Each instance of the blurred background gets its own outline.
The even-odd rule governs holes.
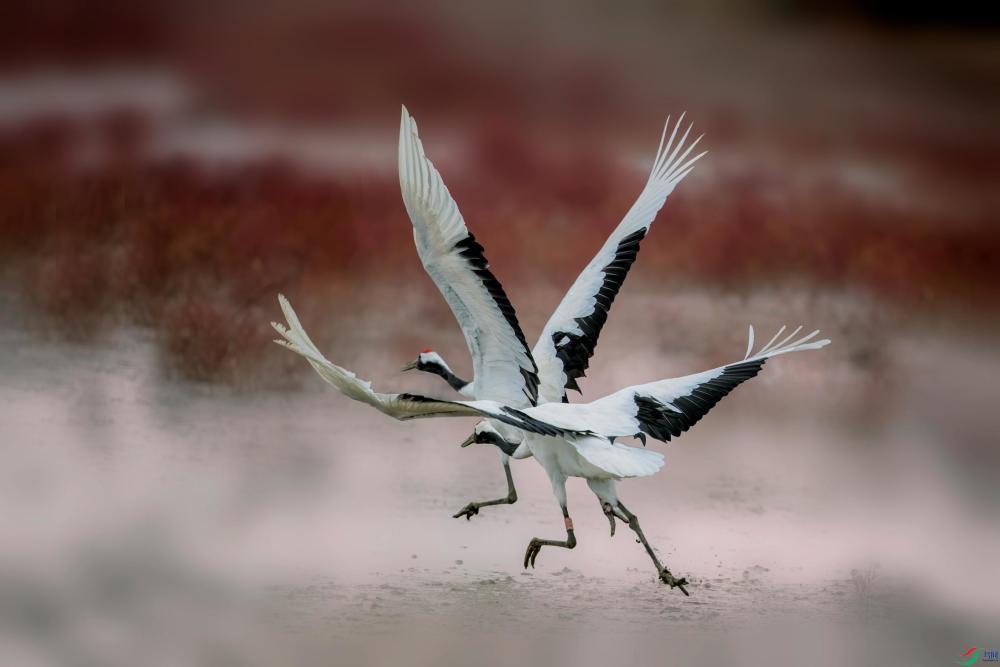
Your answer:
[[[924,6],[881,0],[483,3],[44,1],[0,8],[0,535],[0,656],[16,665],[366,664],[598,664],[613,660],[848,664],[952,664],[969,646],[1000,647],[999,453],[994,421],[1000,366],[996,288],[1000,274],[1000,46],[997,5],[962,1]],[[278,291],[286,293],[326,355],[385,388],[449,394],[437,378],[396,373],[424,347],[437,349],[464,378],[472,366],[456,323],[416,258],[394,171],[400,103],[417,117],[425,144],[534,340],[562,295],[641,191],[665,118],[686,111],[710,152],[666,202],[615,305],[583,386],[584,401],[629,384],[702,370],[743,354],[747,323],[766,336],[783,324],[819,327],[835,344],[776,362],[679,441],[663,446],[668,466],[657,476],[624,484],[622,494],[673,571],[693,581],[691,599],[658,585],[645,555],[624,530],[609,540],[606,521],[583,483],[569,485],[579,548],[543,551],[531,573],[519,566],[529,538],[561,536],[562,522],[543,471],[530,460],[513,465],[520,501],[460,522],[450,516],[469,501],[503,496],[504,476],[492,447],[458,448],[471,422],[395,423],[332,392],[296,357],[270,344]]]

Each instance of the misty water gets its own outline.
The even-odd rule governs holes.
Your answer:
[[[411,664],[524,659],[542,649],[578,652],[581,664],[598,664],[625,647],[643,656],[716,654],[741,659],[810,656],[810,663],[843,664],[860,656],[932,664],[991,638],[983,635],[1000,617],[1000,535],[996,530],[995,453],[967,412],[983,411],[947,383],[959,368],[964,382],[985,377],[997,359],[992,351],[913,332],[894,334],[874,365],[854,325],[840,327],[829,350],[777,360],[681,439],[668,445],[649,442],[668,456],[660,475],[622,483],[621,494],[670,569],[691,581],[691,598],[658,584],[649,560],[623,524],[611,539],[607,521],[582,480],[569,481],[569,502],[580,543],[574,551],[544,548],[533,571],[520,566],[531,537],[560,538],[563,524],[543,470],[530,459],[512,464],[520,498],[516,505],[486,508],[470,521],[450,518],[465,503],[506,493],[497,452],[488,446],[458,448],[473,424],[465,419],[400,423],[344,398],[306,371],[283,390],[188,383],[168,371],[151,332],[126,325],[95,341],[74,343],[24,324],[2,328],[0,419],[2,425],[0,599],[5,655],[24,657],[20,664],[115,664],[113,656],[147,654],[167,664],[260,659],[288,652]],[[683,355],[683,328],[666,344],[652,332],[625,324],[609,328],[585,391],[593,397],[625,383],[698,370],[706,360]],[[392,368],[406,361],[368,350],[361,323],[333,357],[383,386],[447,393],[436,379],[397,375]],[[710,298],[694,295],[684,305],[692,327],[715,311]],[[626,323],[659,297],[646,294],[622,306]],[[725,334],[710,358],[719,361],[739,335]],[[845,306],[832,297],[807,309],[831,313]]]

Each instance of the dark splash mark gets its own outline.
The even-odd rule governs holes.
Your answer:
[[[666,442],[686,431],[695,424],[726,395],[741,383],[757,375],[766,360],[760,359],[730,365],[724,368],[721,375],[697,386],[687,395],[676,398],[670,402],[682,412],[677,412],[657,399],[649,396],[636,395],[634,399],[637,409],[637,417],[641,431],[656,439]]]

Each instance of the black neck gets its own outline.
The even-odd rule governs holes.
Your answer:
[[[519,445],[519,443],[512,443],[504,439],[500,439],[500,442],[496,443],[499,448],[508,456],[513,456]]]
[[[449,370],[440,366],[435,365],[432,372],[433,372],[441,376],[454,390],[459,391],[468,384],[468,382],[460,378]]]
[[[511,443],[494,431],[481,434],[477,435],[476,442],[492,443],[508,456],[513,456],[520,443]]]

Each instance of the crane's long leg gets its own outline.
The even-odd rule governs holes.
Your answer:
[[[672,588],[678,587],[686,597],[689,594],[684,586],[689,582],[684,578],[675,578],[672,574],[666,567],[662,565],[657,556],[644,535],[638,521],[638,517],[632,513],[619,501],[616,509],[620,511],[623,519],[627,521],[630,528],[636,533],[638,540],[645,548],[648,554],[657,568],[660,580],[668,585]]]
[[[503,461],[503,465],[506,477],[508,489],[508,496],[493,500],[473,502],[468,504],[457,513],[453,515],[453,518],[459,518],[465,516],[468,521],[473,515],[477,515],[481,507],[504,504],[514,504],[517,500],[517,493],[515,488],[509,463],[509,459],[505,457]]]
[[[543,546],[555,546],[569,549],[573,549],[577,543],[574,532],[572,520],[569,516],[567,507],[563,504],[562,509],[568,538],[564,541],[552,540],[548,540],[537,538],[533,538],[529,543],[524,556],[524,568],[528,568],[529,563],[534,569],[537,556]]]
[[[530,564],[534,569],[537,556],[543,546],[553,546],[570,549],[574,548],[577,543],[575,536],[572,520],[569,515],[566,498],[565,485],[565,479],[552,479],[553,490],[561,507],[568,539],[563,541],[532,538],[527,547],[524,558],[524,569]]]

